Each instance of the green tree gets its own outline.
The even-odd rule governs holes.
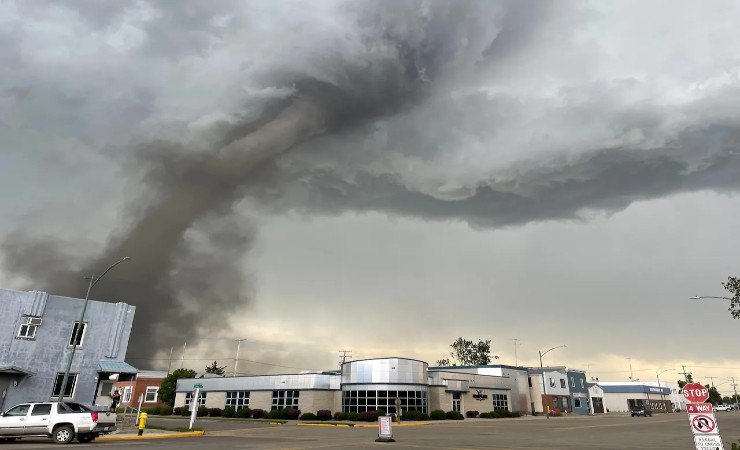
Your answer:
[[[703,386],[708,389],[709,389],[709,398],[708,402],[714,405],[718,405],[723,402],[722,401],[722,397],[716,387],[712,386],[711,388],[707,383]]]
[[[466,340],[459,336],[450,346],[452,350],[449,358],[443,358],[437,361],[437,365],[442,366],[473,365],[485,365],[491,363],[491,340],[480,340],[476,343],[471,340]],[[493,357],[498,360],[498,355]]]
[[[170,406],[174,406],[175,394],[177,380],[183,378],[196,378],[196,371],[189,369],[176,369],[163,380],[158,391],[158,396],[160,400]]]
[[[722,284],[725,289],[732,294],[729,310],[733,318],[737,319],[740,318],[740,278],[729,276],[727,282]]]
[[[205,367],[205,373],[220,375],[224,375],[226,366],[222,367],[218,365],[217,361],[212,361],[214,362],[210,365]]]

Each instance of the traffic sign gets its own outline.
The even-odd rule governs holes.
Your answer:
[[[702,435],[700,436],[694,436],[696,450],[724,450],[723,444],[720,435]]]
[[[203,387],[204,386],[200,383],[196,383],[195,385],[194,383],[194,388],[197,389],[202,389]]]
[[[698,403],[694,404],[690,403],[686,405],[686,410],[688,414],[712,413],[713,413],[713,405],[710,403]]]
[[[695,435],[714,434],[718,434],[719,432],[714,414],[708,413],[710,414],[689,414],[690,422],[693,434]]]
[[[704,403],[709,397],[709,390],[704,386],[698,383],[688,383],[683,388],[683,394],[686,399],[689,403]]]

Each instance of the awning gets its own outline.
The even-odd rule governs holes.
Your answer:
[[[21,368],[17,366],[11,365],[0,365],[0,374],[20,375],[27,376],[32,376],[36,374],[29,370]]]
[[[126,374],[136,374],[139,370],[123,361],[101,360],[103,361],[99,361],[99,372],[113,373]]]

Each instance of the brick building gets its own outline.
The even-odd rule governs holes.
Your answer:
[[[138,407],[139,397],[142,396],[142,408],[149,408],[165,405],[159,399],[158,391],[162,382],[167,375],[167,371],[139,371],[133,380],[129,381],[120,381],[116,383],[116,387],[121,395],[121,406],[127,406]]]

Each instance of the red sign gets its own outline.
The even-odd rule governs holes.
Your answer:
[[[704,403],[709,397],[709,392],[707,388],[698,383],[689,383],[683,387],[683,394],[687,401],[691,403]]]
[[[690,403],[686,405],[686,410],[688,414],[713,413],[713,407],[711,403],[698,403],[694,404]]]
[[[714,415],[705,415],[701,414],[695,416],[691,418],[691,424],[694,434],[703,434],[716,433],[716,420]]]

